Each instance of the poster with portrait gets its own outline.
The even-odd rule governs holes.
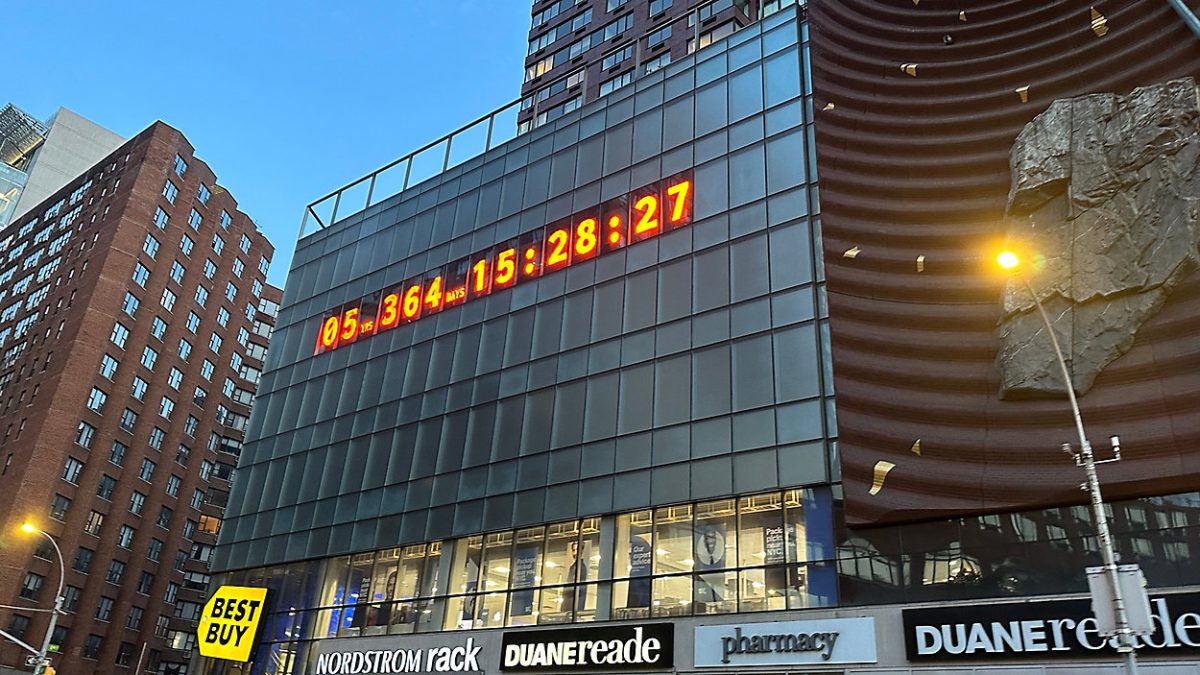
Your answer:
[[[694,569],[698,572],[723,570],[728,566],[726,560],[726,532],[724,523],[698,523],[693,531],[693,549]],[[698,575],[695,586],[695,602],[720,602],[724,600],[725,590],[725,573],[720,573]]]

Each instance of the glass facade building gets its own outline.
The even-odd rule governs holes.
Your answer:
[[[305,609],[403,599],[401,606],[315,611],[285,633],[306,639],[397,624],[417,631],[687,613],[836,603],[836,582],[826,562],[833,552],[832,401],[824,349],[819,231],[805,45],[807,28],[786,10],[616,92],[299,241],[215,561],[234,578],[277,586],[294,584]],[[325,316],[352,301],[682,172],[691,172],[695,186],[691,224],[325,353],[313,351]],[[694,548],[720,550],[705,563]]]

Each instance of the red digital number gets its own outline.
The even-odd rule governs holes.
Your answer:
[[[635,241],[640,241],[658,234],[661,229],[661,222],[659,212],[659,200],[657,194],[646,194],[641,196],[634,202],[631,217],[633,225],[631,239]]]
[[[575,260],[584,260],[595,256],[599,250],[599,227],[596,218],[592,217],[583,218],[576,226],[573,251]]]
[[[443,296],[443,277],[439,274],[430,281],[425,290],[424,301],[424,309],[426,314],[439,312],[442,308]]]
[[[539,233],[530,233],[520,238],[520,250],[519,271],[521,280],[536,278],[541,275],[543,266],[542,253],[542,242],[539,237]]]
[[[419,318],[421,311],[421,296],[422,286],[418,283],[414,283],[407,287],[403,296],[401,307],[401,315],[405,322],[410,322]]]
[[[691,222],[691,180],[681,180],[667,186],[665,193],[665,201],[668,205],[668,209],[665,214],[668,224],[672,229],[686,225]]]
[[[517,251],[513,248],[506,248],[498,253],[496,258],[494,283],[495,287],[506,288],[514,285],[517,279],[517,268],[516,263]]]
[[[394,327],[399,323],[400,315],[400,293],[397,291],[386,294],[381,300],[378,321],[378,330],[382,331]]]
[[[469,280],[469,296],[476,297],[487,295],[491,289],[491,279],[489,261],[485,255],[473,263],[470,269]]]
[[[358,334],[358,317],[360,309],[356,307],[347,310],[342,316],[341,325],[341,331],[339,338],[341,344],[349,344],[355,340]]]
[[[337,345],[340,328],[340,317],[336,315],[327,318],[322,325],[318,341],[318,353],[325,351],[334,349]]]
[[[571,233],[569,229],[563,228],[551,231],[546,240],[544,268],[548,270],[560,269],[570,264],[571,244]]]

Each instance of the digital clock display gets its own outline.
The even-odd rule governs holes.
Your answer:
[[[690,171],[642,188],[491,248],[340,307],[323,318],[317,336],[315,353],[319,354],[440,312],[444,309],[517,285],[689,224],[692,217],[693,181]]]

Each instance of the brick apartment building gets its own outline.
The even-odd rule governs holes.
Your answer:
[[[594,99],[631,83],[637,77],[647,74],[712,43],[796,0],[536,0],[533,6],[519,120],[521,131],[549,122]]]
[[[65,561],[64,608],[51,642],[54,664],[62,673],[89,673],[186,672],[194,622],[207,595],[209,562],[281,293],[265,283],[273,248],[179,131],[157,121],[0,232],[0,563],[0,603],[28,609],[0,609],[0,628],[36,647],[41,645],[48,616],[60,578],[53,550],[44,536],[21,534],[19,524],[29,520],[56,539]],[[23,668],[27,652],[2,639],[0,665]]]

